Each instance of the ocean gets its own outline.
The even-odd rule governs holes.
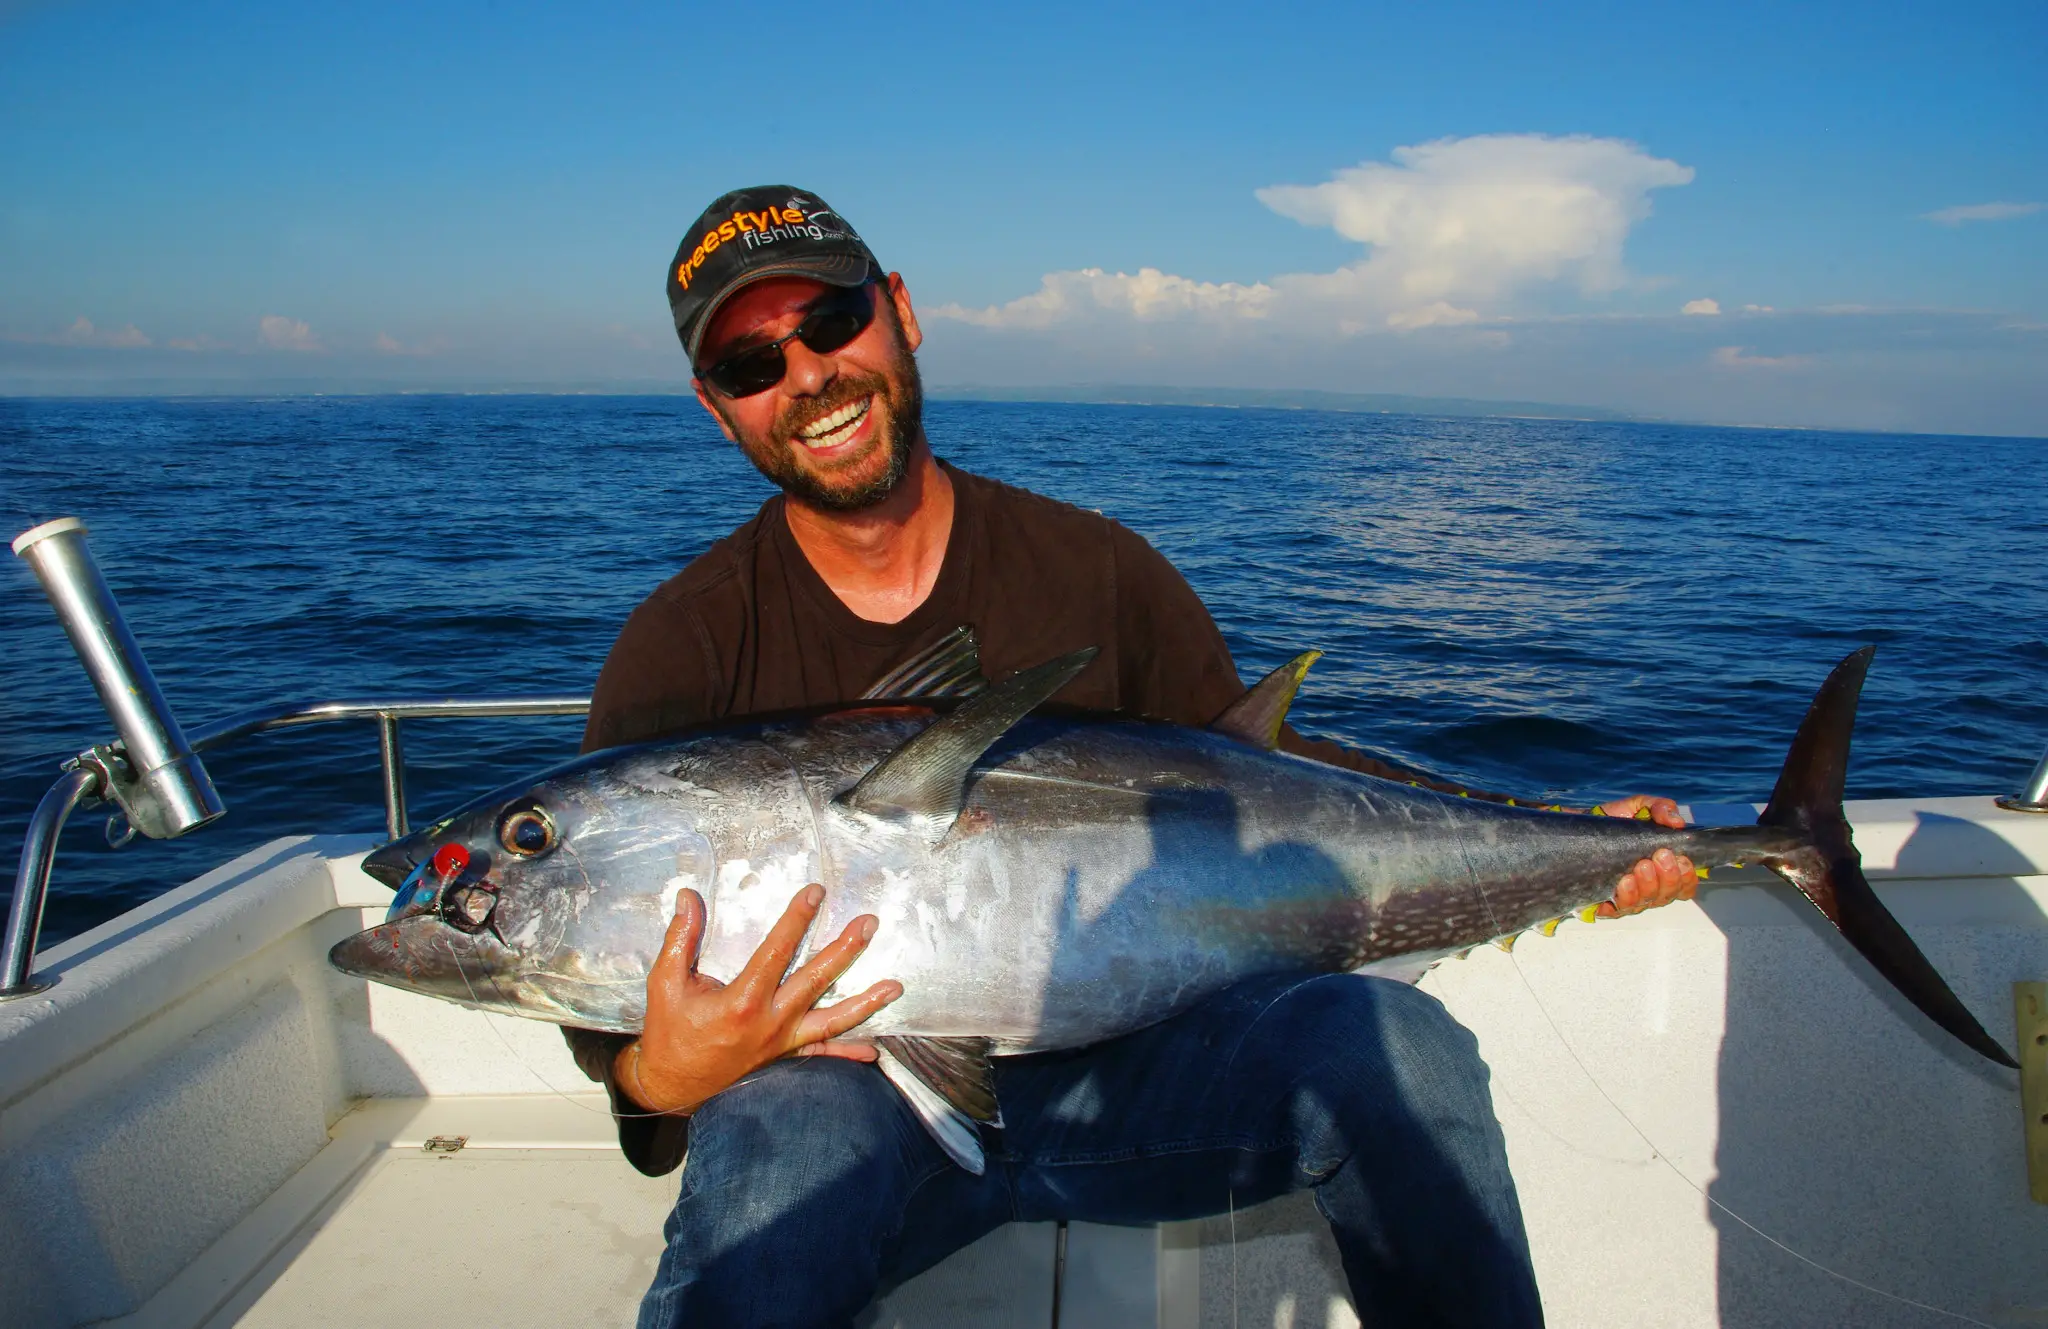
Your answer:
[[[1717,802],[1763,799],[1814,687],[1848,650],[1877,643],[1848,780],[1851,797],[2011,792],[2048,744],[2048,530],[2039,441],[1277,410],[932,401],[926,419],[935,451],[957,465],[1115,516],[1168,554],[1212,609],[1248,680],[1306,647],[1324,650],[1293,713],[1296,725],[1481,788],[1580,802],[1639,791]],[[754,512],[770,491],[690,399],[681,397],[402,396],[242,400],[0,400],[0,506],[11,534],[60,515],[84,517],[96,555],[185,727],[267,703],[397,694],[587,692],[626,613],[661,580]],[[375,735],[362,723],[263,735],[206,757],[229,816],[180,841],[107,846],[98,813],[76,815],[58,857],[42,940],[48,946],[279,834],[382,829]],[[29,814],[65,757],[110,735],[110,727],[26,565],[0,572],[0,843],[11,865]],[[404,729],[414,822],[575,752],[579,720],[412,721]]]

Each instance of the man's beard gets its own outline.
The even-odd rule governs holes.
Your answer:
[[[741,438],[741,448],[766,478],[793,497],[815,508],[840,512],[860,511],[882,502],[904,478],[921,429],[922,389],[915,359],[907,353],[902,356],[903,371],[898,385],[879,374],[837,378],[829,391],[798,414],[776,424],[775,437],[760,445]],[[872,398],[870,410],[877,433],[866,450],[847,461],[854,466],[869,464],[879,448],[886,460],[881,468],[858,478],[840,476],[847,463],[820,470],[804,466],[799,429],[867,396]]]

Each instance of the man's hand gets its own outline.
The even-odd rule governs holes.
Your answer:
[[[1661,848],[1650,857],[1640,861],[1619,879],[1613,898],[1597,907],[1600,917],[1613,917],[1636,913],[1680,899],[1693,899],[1699,881],[1695,867],[1689,857]],[[1637,818],[1644,810],[1655,824],[1676,829],[1686,825],[1674,801],[1663,797],[1635,796],[1602,804],[1598,810],[1611,817]]]
[[[854,919],[839,937],[784,980],[783,976],[824,899],[823,887],[815,884],[798,893],[733,983],[726,986],[696,970],[706,917],[703,899],[691,889],[679,893],[676,912],[647,982],[647,1012],[642,1036],[618,1054],[613,1065],[618,1085],[634,1101],[649,1111],[686,1114],[756,1069],[786,1055],[833,1055],[872,1062],[877,1054],[870,1044],[834,1041],[903,994],[901,984],[889,979],[828,1007],[815,1008],[820,995],[852,964],[873,936],[879,921],[871,914]]]

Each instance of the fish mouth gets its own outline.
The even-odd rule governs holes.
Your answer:
[[[395,891],[403,884],[421,860],[421,845],[412,837],[405,837],[387,844],[373,851],[364,858],[361,868],[364,873]]]
[[[328,951],[329,964],[340,972],[404,990],[470,1005],[492,1004],[497,992],[496,972],[503,951],[487,933],[475,937],[448,926],[434,915],[415,915],[384,923],[339,940]]]
[[[372,929],[345,938],[331,947],[328,956],[330,966],[343,973],[364,978],[381,979],[389,972],[389,957],[394,950],[395,933],[386,925],[383,936],[378,936],[379,929]]]

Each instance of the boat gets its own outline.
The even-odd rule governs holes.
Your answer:
[[[296,699],[184,732],[164,702],[74,519],[25,531],[15,549],[33,564],[121,735],[70,761],[30,823],[0,951],[0,1324],[14,1329],[432,1324],[629,1324],[652,1273],[679,1177],[643,1178],[620,1157],[606,1105],[548,1025],[471,1010],[339,974],[325,960],[331,944],[383,918],[392,893],[359,869],[381,837],[337,834],[310,823],[44,951],[35,942],[59,831],[76,807],[104,803],[145,839],[200,832],[225,810],[204,771],[205,752],[306,723],[373,723],[380,739],[387,836],[408,830],[401,725],[581,712],[584,697]],[[1853,801],[1846,810],[1876,891],[1994,1035],[2022,1051],[2018,1077],[1957,1046],[1862,966],[1811,908],[1761,870],[1718,871],[1699,899],[1624,920],[1577,922],[1438,965],[1421,979],[1481,1040],[1551,1323],[1564,1326],[1927,1325],[1946,1315],[1995,1325],[2048,1323],[2048,791],[2047,757],[2019,795]],[[864,1329],[988,1326],[1328,1329],[1355,1324],[1332,1242],[1306,1195],[1146,1229],[1013,1223],[883,1296],[862,1318]],[[1754,821],[1756,806],[1692,803],[1685,812],[1702,823]]]

